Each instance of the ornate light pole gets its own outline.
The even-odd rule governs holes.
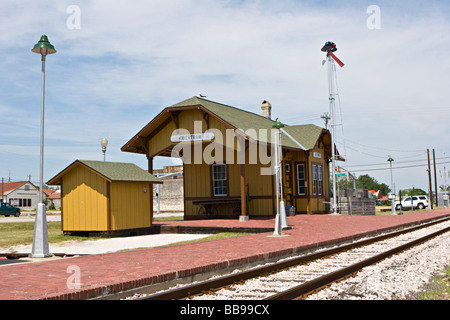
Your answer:
[[[42,66],[41,79],[41,119],[40,142],[40,185],[39,202],[37,206],[36,213],[34,232],[31,257],[47,257],[52,255],[49,252],[48,236],[45,205],[43,202],[43,173],[44,151],[44,107],[45,85],[45,63],[47,55],[56,53],[54,46],[50,44],[46,35],[42,35],[38,43],[33,47],[32,52],[36,53],[41,55]]]
[[[102,138],[101,141],[102,150],[103,154],[103,160],[106,161],[106,149],[108,144],[108,140],[106,138]]]

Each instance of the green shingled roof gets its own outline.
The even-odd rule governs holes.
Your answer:
[[[267,129],[269,133],[275,121],[254,113],[219,103],[197,97],[192,97],[167,108],[175,108],[201,105],[202,106],[235,128],[241,130],[251,138],[257,141],[272,143],[272,138],[269,134],[266,140],[248,129],[255,129],[257,134],[259,129]],[[313,149],[324,129],[312,124],[300,125],[290,126],[286,125],[283,129],[308,150]],[[285,135],[282,135],[282,146],[299,149],[298,145]],[[279,119],[282,123],[284,119]]]
[[[99,161],[79,160],[80,162],[93,169],[102,175],[106,177],[112,181],[128,181],[151,182],[157,182],[161,181],[161,180],[134,164],[130,163],[109,162],[103,161]]]
[[[163,183],[159,178],[158,178],[134,164],[130,163],[109,162],[103,161],[77,160],[74,162],[61,172],[49,181],[48,184],[53,185],[60,184],[60,179],[66,171],[73,167],[74,165],[79,164],[85,165],[108,180],[112,181],[121,182],[119,181],[136,182]]]

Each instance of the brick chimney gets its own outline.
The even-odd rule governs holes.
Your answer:
[[[264,100],[262,103],[261,107],[262,111],[262,116],[267,117],[265,118],[271,119],[271,111],[272,107],[269,101]]]

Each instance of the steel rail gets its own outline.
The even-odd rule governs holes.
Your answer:
[[[266,274],[277,272],[294,266],[346,251],[397,236],[404,233],[410,232],[449,220],[450,216],[445,218],[437,219],[430,222],[377,236],[367,239],[357,241],[352,243],[329,249],[323,250],[303,256],[290,259],[266,266],[259,267],[249,270],[194,284],[149,295],[138,299],[139,300],[178,300],[185,299],[191,296],[197,295],[222,288],[227,286]]]
[[[295,300],[311,293],[321,288],[348,276],[368,266],[376,263],[386,258],[405,250],[413,247],[433,238],[446,232],[450,231],[450,227],[445,228],[430,234],[379,254],[347,267],[338,270],[325,275],[302,284],[264,299],[262,300]]]

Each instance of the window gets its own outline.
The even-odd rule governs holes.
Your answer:
[[[312,179],[313,185],[312,187],[313,191],[313,195],[317,195],[317,181],[318,183],[317,174],[317,165],[313,164],[312,167]]]
[[[306,194],[305,179],[305,165],[303,164],[297,164],[297,194],[300,195],[304,195]]]
[[[286,163],[285,166],[285,172],[288,173],[290,172],[290,163]]]
[[[323,183],[323,176],[322,165],[318,164],[312,164],[312,173],[313,191],[313,195],[322,195]]]
[[[216,196],[227,196],[227,174],[226,169],[227,169],[225,164],[215,164],[213,166],[212,164],[212,169],[213,191],[213,195]]]
[[[323,174],[322,165],[318,165],[318,195],[322,195],[323,187]]]
[[[12,206],[17,207],[31,207],[31,199],[9,199],[9,202]]]

